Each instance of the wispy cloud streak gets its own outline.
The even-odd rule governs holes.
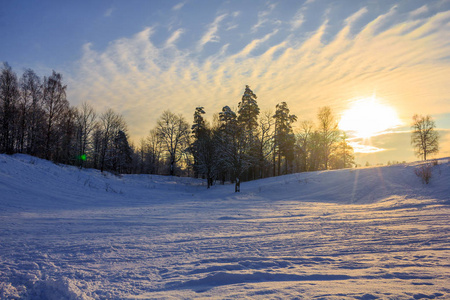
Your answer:
[[[372,95],[375,90],[380,99],[397,110],[401,119],[407,119],[419,110],[431,114],[450,109],[449,104],[450,87],[447,82],[450,77],[450,43],[450,11],[439,12],[425,19],[420,11],[406,21],[397,22],[399,11],[394,8],[361,26],[360,21],[368,12],[368,8],[363,8],[348,17],[342,26],[332,38],[324,39],[329,32],[328,19],[313,31],[299,36],[289,31],[275,29],[261,37],[250,39],[236,52],[229,51],[231,41],[222,41],[218,34],[220,25],[230,14],[224,13],[219,15],[208,26],[191,50],[177,48],[177,42],[185,31],[181,29],[173,31],[162,46],[157,46],[151,41],[156,28],[148,28],[131,37],[114,41],[104,50],[98,51],[90,44],[86,44],[76,73],[71,79],[69,95],[74,102],[91,101],[97,108],[111,107],[123,113],[129,123],[131,135],[137,138],[146,135],[162,112],[169,108],[175,112],[184,114],[189,121],[196,106],[203,105],[210,116],[219,111],[225,105],[237,105],[245,85],[250,85],[257,95],[261,109],[272,108],[281,101],[287,101],[292,111],[302,119],[314,119],[319,106],[330,105],[338,114],[348,107],[350,99]],[[198,55],[205,45],[213,42],[218,43],[220,50],[206,57]],[[298,16],[286,21],[286,28],[290,28]]]

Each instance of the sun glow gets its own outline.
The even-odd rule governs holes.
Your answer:
[[[379,102],[379,100],[374,97],[369,98],[365,98],[357,101],[347,110],[343,114],[339,123],[339,128],[342,130],[351,132],[360,138],[368,138],[392,128],[399,127],[402,123],[398,117],[396,111],[392,108]]]

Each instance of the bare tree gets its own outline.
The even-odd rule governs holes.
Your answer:
[[[176,115],[168,110],[163,112],[163,113],[157,122],[157,128],[156,126],[157,133],[161,140],[164,146],[164,149],[168,154],[170,173],[172,177],[175,173],[175,168],[177,163],[182,157],[182,152],[188,149],[189,141],[189,124],[187,123],[182,115]]]
[[[314,133],[314,125],[312,121],[308,120],[300,122],[300,132],[296,136],[296,144],[299,154],[300,171],[310,171],[311,164],[310,159],[312,155],[313,145],[312,141]]]
[[[151,129],[146,140],[145,163],[147,167],[150,174],[159,174],[161,163],[162,146],[162,142],[160,138],[156,129]]]
[[[43,100],[43,107],[46,114],[46,127],[45,150],[45,158],[50,159],[55,146],[58,142],[60,136],[56,131],[58,122],[60,122],[69,107],[69,103],[66,98],[66,86],[62,84],[62,75],[53,71],[52,75],[48,78],[44,78]]]
[[[323,155],[324,169],[328,169],[328,164],[330,156],[333,150],[333,146],[338,139],[339,135],[338,127],[338,123],[333,114],[330,107],[326,106],[319,109],[318,115],[319,125],[319,131],[321,135],[321,138],[323,150]]]
[[[24,143],[26,143],[26,152],[33,155],[36,155],[38,151],[38,145],[43,141],[43,123],[44,113],[42,109],[42,85],[41,80],[32,69],[26,69],[22,76],[20,83],[21,88],[22,114],[24,118],[22,122],[22,127],[24,131],[22,137],[24,138],[20,143],[22,148]]]
[[[119,131],[127,132],[126,124],[122,116],[116,113],[111,109],[106,110],[100,117],[99,127],[101,131],[101,141],[100,158],[100,169],[102,173],[111,161],[110,152],[112,152],[112,144],[114,139],[118,134]]]
[[[264,170],[267,164],[268,166],[267,160],[270,156],[274,150],[274,129],[275,121],[273,117],[273,112],[269,110],[265,111],[259,121],[258,141],[257,158],[258,156],[259,178],[264,178]]]
[[[0,151],[3,151],[7,153],[14,153],[14,137],[16,118],[16,107],[19,95],[18,81],[16,73],[12,71],[11,67],[5,62],[0,74],[0,104],[1,102],[0,120],[2,125],[0,135]]]
[[[82,168],[86,159],[87,148],[89,144],[90,139],[89,138],[95,126],[96,113],[92,107],[87,103],[85,102],[81,104],[81,107],[77,111],[76,116],[77,138],[77,148],[78,155],[77,160],[78,158],[80,168]]]
[[[413,145],[416,155],[423,158],[423,160],[427,160],[427,156],[431,154],[437,153],[439,150],[439,134],[435,129],[436,125],[429,115],[425,116],[417,115],[417,114],[413,116],[412,132],[411,139],[411,144]]]

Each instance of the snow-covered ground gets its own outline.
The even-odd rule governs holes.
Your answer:
[[[450,159],[442,159],[433,169],[433,177],[429,185],[423,185],[414,172],[417,164],[296,174],[244,183],[236,194],[232,185],[219,185],[207,190],[202,180],[144,175],[128,175],[119,177],[52,163],[25,155],[0,156],[0,299],[156,299],[222,298],[293,299],[450,299]]]

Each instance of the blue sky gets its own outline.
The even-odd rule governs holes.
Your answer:
[[[100,112],[109,107],[123,114],[129,125],[129,132],[134,140],[146,136],[162,112],[167,108],[184,115],[190,123],[195,106],[204,106],[209,119],[225,105],[236,107],[247,83],[256,94],[261,111],[273,109],[278,102],[285,101],[300,120],[315,120],[318,108],[328,104],[339,118],[356,102],[375,95],[379,103],[395,110],[402,125],[390,128],[369,139],[354,139],[358,144],[373,147],[379,152],[358,155],[359,162],[385,163],[389,160],[414,160],[412,149],[409,144],[409,123],[414,113],[433,115],[441,132],[441,156],[450,156],[450,84],[450,1],[244,1],[0,1],[0,61],[7,61],[19,75],[26,68],[33,68],[40,76],[49,75],[52,69],[62,73],[68,88],[68,99],[75,106],[86,100]]]

